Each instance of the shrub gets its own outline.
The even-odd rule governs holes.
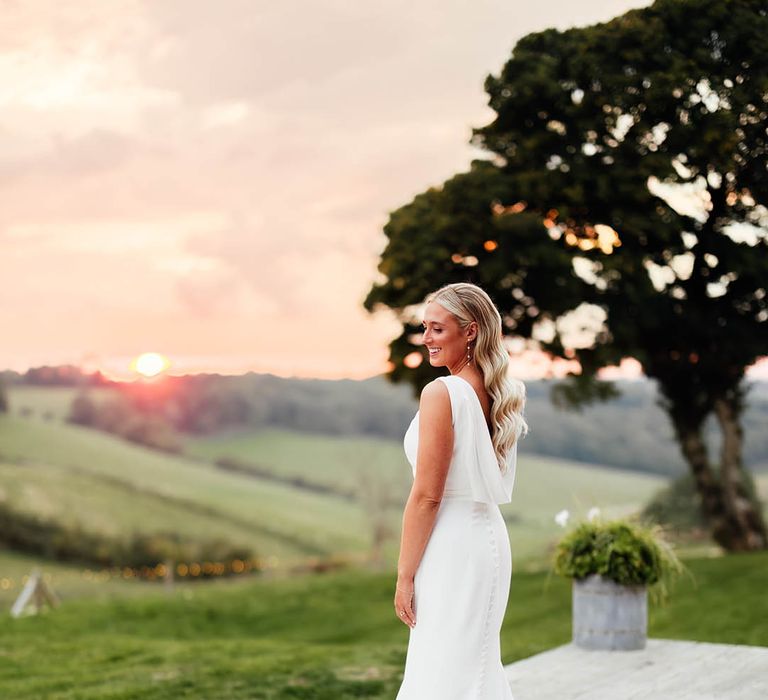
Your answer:
[[[62,561],[105,567],[121,566],[138,567],[144,566],[153,567],[169,559],[177,561],[224,561],[253,559],[256,555],[250,549],[233,544],[220,538],[201,540],[191,540],[172,532],[143,533],[135,532],[125,538],[117,538],[86,530],[78,521],[72,525],[65,525],[55,520],[43,519],[31,513],[17,511],[7,503],[0,501],[0,543],[14,550]]]
[[[696,530],[707,530],[707,524],[702,512],[699,496],[692,475],[686,474],[670,482],[663,488],[657,491],[642,511],[642,518],[671,527],[682,532]]]
[[[657,602],[666,597],[670,581],[685,569],[658,526],[648,526],[626,520],[603,521],[596,519],[579,525],[559,541],[554,556],[553,567],[556,574],[578,580],[596,574],[622,585],[647,585],[649,592]]]

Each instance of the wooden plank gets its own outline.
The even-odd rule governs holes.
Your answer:
[[[646,649],[633,651],[591,651],[567,644],[509,665],[506,670],[515,700],[658,700],[662,698],[681,700],[764,700],[768,697],[768,647],[757,647],[648,638]]]

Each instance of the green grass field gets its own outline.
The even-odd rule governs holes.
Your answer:
[[[69,413],[71,402],[78,393],[78,389],[71,387],[60,387],[23,385],[10,387],[7,392],[11,408],[14,413],[26,413],[41,418],[47,418],[59,421],[64,419]],[[91,396],[100,400],[105,400],[114,394],[114,390],[106,387],[92,387],[88,389]]]
[[[392,573],[348,571],[277,579],[255,577],[181,585],[167,594],[159,584],[119,582],[107,593],[95,594],[96,583],[63,600],[58,608],[18,619],[0,615],[0,696],[18,700],[161,699],[194,698],[234,700],[238,698],[344,700],[350,698],[393,699],[400,682],[409,630],[395,618],[391,605],[394,582]],[[686,561],[693,576],[679,580],[666,607],[650,608],[648,636],[768,646],[768,627],[761,622],[768,616],[764,571],[768,570],[768,552]],[[502,634],[502,660],[505,664],[570,641],[570,582],[545,574],[513,570],[511,592]],[[0,562],[4,567],[7,555],[0,554]]]
[[[165,455],[86,428],[14,414],[0,417],[0,496],[19,509],[67,521],[78,520],[87,527],[110,533],[132,530],[147,533],[170,528],[186,536],[214,535],[252,546],[262,556],[292,557],[316,553],[364,552],[369,546],[371,524],[362,505],[356,502],[222,470],[203,460]],[[522,559],[541,556],[559,529],[552,516],[563,507],[581,515],[594,504],[613,514],[635,511],[664,482],[658,477],[524,455],[520,459],[513,502],[501,507],[509,524],[515,555]],[[237,452],[247,443],[252,454],[283,476],[302,475],[330,485],[345,471],[348,482],[369,476],[374,467],[388,487],[393,504],[387,516],[391,532],[399,533],[403,509],[412,477],[400,445],[375,440],[336,438],[269,430],[237,439]],[[391,538],[384,551],[388,561],[394,561],[399,546],[398,535]]]
[[[361,478],[368,477],[380,478],[399,494],[406,493],[412,480],[411,471],[404,457],[402,445],[396,441],[356,436],[337,436],[310,434],[274,428],[269,428],[261,431],[241,431],[218,436],[189,438],[185,442],[185,450],[188,454],[209,461],[222,457],[235,458],[243,462],[265,467],[275,474],[286,478],[301,477],[312,483],[317,483],[343,491],[357,490]]]
[[[522,559],[538,558],[561,529],[553,521],[554,514],[565,507],[580,518],[593,506],[599,506],[607,516],[627,514],[638,510],[654,491],[663,485],[664,480],[654,475],[619,471],[614,469],[525,454],[522,445],[512,503],[503,505],[502,510],[507,520],[515,554]],[[213,460],[226,456],[269,467],[274,473],[287,478],[300,476],[318,483],[342,489],[352,487],[360,479],[374,474],[388,485],[404,505],[412,479],[411,468],[405,459],[401,444],[373,439],[310,435],[274,429],[234,434],[225,437],[195,438],[188,442],[189,452],[203,459]],[[397,509],[392,527],[399,527],[402,512]]]
[[[34,511],[53,512],[65,518],[76,518],[95,527],[117,528],[123,520],[145,532],[154,531],[159,522],[172,523],[178,532],[193,534],[203,528],[210,517],[222,521],[215,527],[227,528],[241,539],[245,538],[263,555],[292,555],[318,551],[359,550],[367,546],[363,514],[357,504],[219,470],[208,464],[181,457],[165,455],[87,428],[13,415],[0,416],[0,488],[10,503]]]
[[[260,554],[292,559],[313,552],[366,552],[369,522],[360,503],[215,468],[211,460],[226,455],[268,468],[278,476],[350,489],[372,474],[402,501],[387,514],[396,533],[386,547],[386,574],[352,570],[312,576],[262,575],[177,583],[170,593],[161,584],[110,578],[79,565],[67,565],[0,550],[0,605],[6,612],[19,594],[24,576],[37,566],[63,602],[57,609],[17,620],[0,614],[0,698],[35,699],[144,698],[319,698],[393,698],[399,684],[409,632],[391,612],[400,520],[412,475],[399,442],[313,435],[277,430],[233,434],[189,441],[189,457],[164,455],[110,436],[62,422],[72,390],[26,388],[11,394],[13,413],[0,416],[0,498],[18,508],[63,521],[78,520],[90,529],[113,534],[171,529],[193,538],[218,536],[253,547]],[[551,545],[562,533],[552,516],[565,507],[578,518],[597,505],[607,517],[636,511],[664,481],[657,477],[527,455],[521,450],[513,502],[503,506],[513,551],[513,583],[502,638],[503,661],[508,663],[568,641],[570,634],[570,583],[545,573]],[[687,560],[695,579],[680,581],[668,607],[650,609],[650,636],[768,645],[768,629],[760,623],[768,611],[764,589],[768,553]],[[757,482],[763,496],[768,498],[768,474],[759,474]]]
[[[79,521],[90,530],[112,535],[172,531],[190,539],[218,537],[253,549],[259,556],[284,560],[317,554],[364,553],[369,549],[372,523],[365,505],[325,493],[316,493],[287,484],[218,469],[211,461],[227,455],[263,467],[283,479],[299,478],[328,487],[353,490],[367,478],[383,485],[392,504],[385,517],[393,534],[384,549],[385,560],[392,565],[397,559],[402,511],[413,476],[399,442],[359,437],[315,435],[275,429],[188,439],[188,456],[168,456],[108,435],[63,422],[72,389],[25,387],[10,390],[12,413],[0,417],[0,499],[19,509],[66,522]],[[578,519],[592,506],[599,506],[607,517],[636,512],[664,482],[660,477],[526,454],[522,445],[513,502],[501,507],[508,524],[515,560],[537,567],[561,532],[552,516],[565,507]],[[760,474],[757,482],[763,496],[768,498],[768,474]],[[23,407],[30,415],[18,415]]]

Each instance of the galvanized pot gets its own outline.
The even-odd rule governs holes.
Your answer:
[[[636,650],[645,648],[647,636],[647,590],[645,585],[629,586],[618,584],[595,573],[583,579],[574,579],[572,587],[572,623],[573,643],[582,648],[597,650]]]

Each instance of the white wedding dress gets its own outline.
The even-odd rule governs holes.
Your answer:
[[[507,529],[498,504],[511,501],[517,463],[517,442],[509,453],[505,474],[499,469],[480,400],[471,384],[461,377],[451,375],[439,378],[446,384],[450,396],[454,434],[454,447],[443,496],[432,532],[414,579],[414,609],[416,625],[411,627],[403,680],[395,700],[514,700],[501,662],[500,649],[500,631],[509,595],[511,572],[511,552]],[[404,437],[405,452],[415,477],[418,442],[418,411]]]

